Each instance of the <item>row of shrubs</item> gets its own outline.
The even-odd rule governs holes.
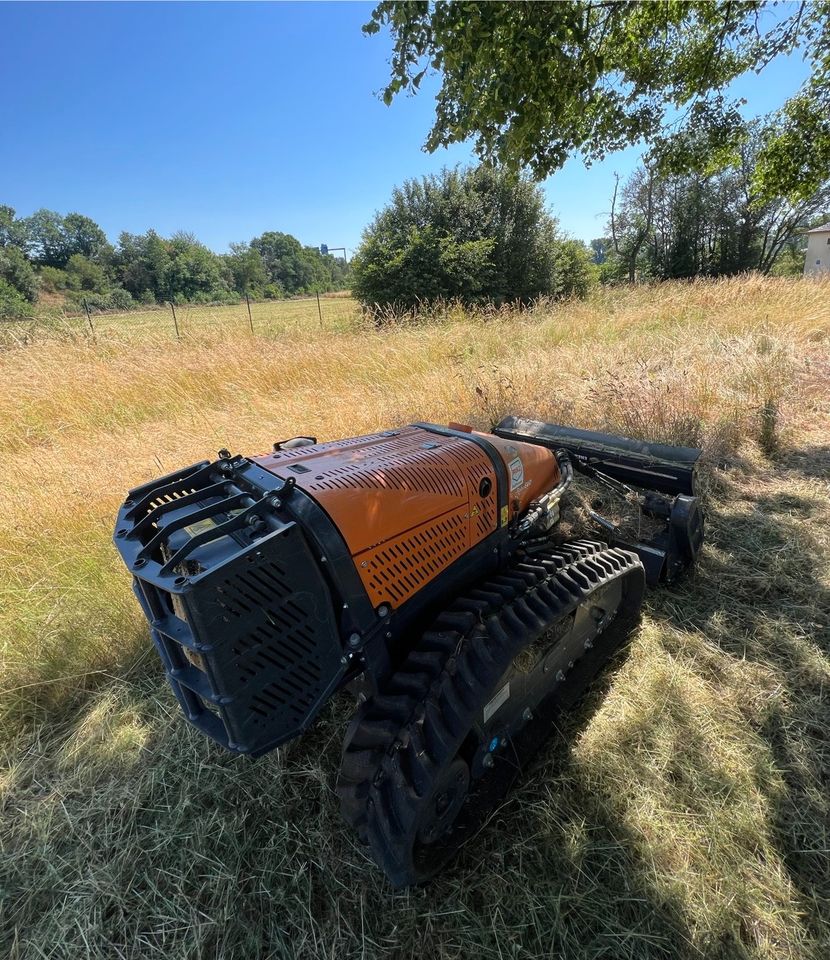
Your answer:
[[[151,229],[144,234],[121,233],[116,245],[111,244],[98,224],[79,213],[63,215],[45,209],[20,219],[12,207],[0,205],[0,316],[29,316],[41,294],[51,294],[49,308],[54,310],[56,298],[64,299],[69,308],[80,307],[84,299],[91,309],[126,309],[152,304],[237,302],[247,294],[256,299],[273,299],[348,288],[348,267],[344,260],[328,254],[323,248],[305,246],[289,234],[270,230],[246,243],[232,243],[228,253],[216,254],[189,233],[179,232],[166,239]]]
[[[51,268],[44,268],[40,286],[41,290],[51,294],[61,294],[63,298],[60,309],[64,312],[71,313],[86,311],[95,312],[140,310],[159,305],[157,299],[149,293],[137,299],[120,286],[94,290],[71,287],[63,283],[55,283],[54,274],[64,272]],[[7,280],[0,278],[0,318],[15,319],[26,319],[43,311],[36,299],[30,300]],[[244,299],[237,290],[213,290],[193,293],[189,296],[180,293],[173,296],[170,301],[175,305],[238,304]],[[267,285],[251,292],[251,300],[280,300],[291,298],[277,285]],[[314,290],[300,290],[292,296],[306,296],[314,294]]]

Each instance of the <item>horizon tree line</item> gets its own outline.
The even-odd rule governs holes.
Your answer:
[[[0,204],[0,315],[27,315],[42,293],[63,295],[71,305],[85,301],[93,309],[123,309],[161,302],[183,303],[234,302],[247,295],[255,299],[277,299],[303,294],[348,288],[349,268],[340,258],[324,254],[287,233],[268,231],[246,243],[232,243],[228,254],[216,254],[191,233],[179,231],[166,239],[151,229],[141,234],[121,233],[116,244],[110,243],[101,227],[90,218],[74,211],[65,215],[41,208],[29,217],[18,218],[13,207]]]

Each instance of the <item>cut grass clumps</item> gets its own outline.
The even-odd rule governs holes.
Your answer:
[[[453,308],[440,317],[377,329],[356,317],[304,314],[250,331],[232,307],[181,311],[182,339],[175,342],[163,312],[101,318],[94,338],[43,330],[0,354],[0,464],[4,533],[0,541],[0,818],[0,956],[14,958],[430,958],[569,958],[823,960],[830,955],[830,702],[830,454],[830,286],[826,283],[753,278],[598,291],[587,301],[471,315]],[[163,678],[125,572],[110,543],[113,518],[127,488],[226,448],[245,453],[265,452],[276,438],[309,433],[328,440],[414,420],[463,420],[485,428],[509,412],[668,442],[703,445],[708,541],[692,578],[648,596],[641,628],[629,647],[454,866],[427,888],[394,893],[339,818],[333,786],[351,700],[338,696],[306,737],[254,763],[231,757],[187,727]],[[761,412],[769,402],[777,413],[767,444]],[[577,526],[583,514],[574,495],[565,516]]]

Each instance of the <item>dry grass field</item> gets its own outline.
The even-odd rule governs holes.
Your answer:
[[[316,297],[252,302],[250,318],[245,304],[175,307],[175,317],[169,305],[154,306],[121,313],[92,313],[90,319],[75,305],[69,313],[70,306],[62,296],[42,294],[38,304],[38,317],[0,324],[0,348],[27,344],[44,337],[85,336],[91,332],[100,339],[136,339],[189,337],[206,333],[221,334],[228,338],[250,334],[270,336],[306,333],[309,327],[316,326],[317,330],[342,331],[350,328],[358,311],[347,290],[321,295],[319,309]]]
[[[0,351],[0,740],[0,956],[15,958],[333,958],[632,958],[757,958],[787,960],[830,955],[830,283],[752,278],[597,292],[588,301],[478,315],[452,311],[443,320],[378,329],[362,324],[349,300],[320,324],[315,312],[259,324],[251,336],[244,307],[184,311],[181,340],[173,338],[170,317],[142,322],[133,314],[97,320],[95,338],[78,326],[39,326]],[[673,588],[651,594],[631,649],[572,716],[526,778],[449,871],[427,888],[394,893],[339,820],[333,786],[349,701],[339,697],[307,737],[255,763],[230,757],[184,726],[109,538],[116,508],[128,487],[224,448],[253,454],[294,433],[331,438],[417,420],[466,419],[482,426],[510,411],[661,440],[704,445],[708,540],[696,575]]]

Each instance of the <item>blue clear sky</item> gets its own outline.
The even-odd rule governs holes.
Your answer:
[[[181,229],[191,231],[218,252],[269,229],[286,230],[307,244],[356,247],[363,227],[401,180],[472,159],[467,145],[427,155],[421,147],[431,124],[437,78],[425,81],[419,96],[400,98],[388,108],[375,96],[388,75],[389,36],[363,37],[360,27],[369,17],[372,3],[196,4],[0,3],[0,200],[26,216],[39,207],[88,214],[115,240],[120,231],[142,232],[151,227],[165,235]],[[616,172],[627,174],[642,151],[630,148],[587,170],[577,158],[544,184],[550,205],[566,230],[585,240],[602,234]],[[753,114],[777,107],[807,76],[803,63],[796,56],[775,63],[763,76],[742,78],[734,87]]]

